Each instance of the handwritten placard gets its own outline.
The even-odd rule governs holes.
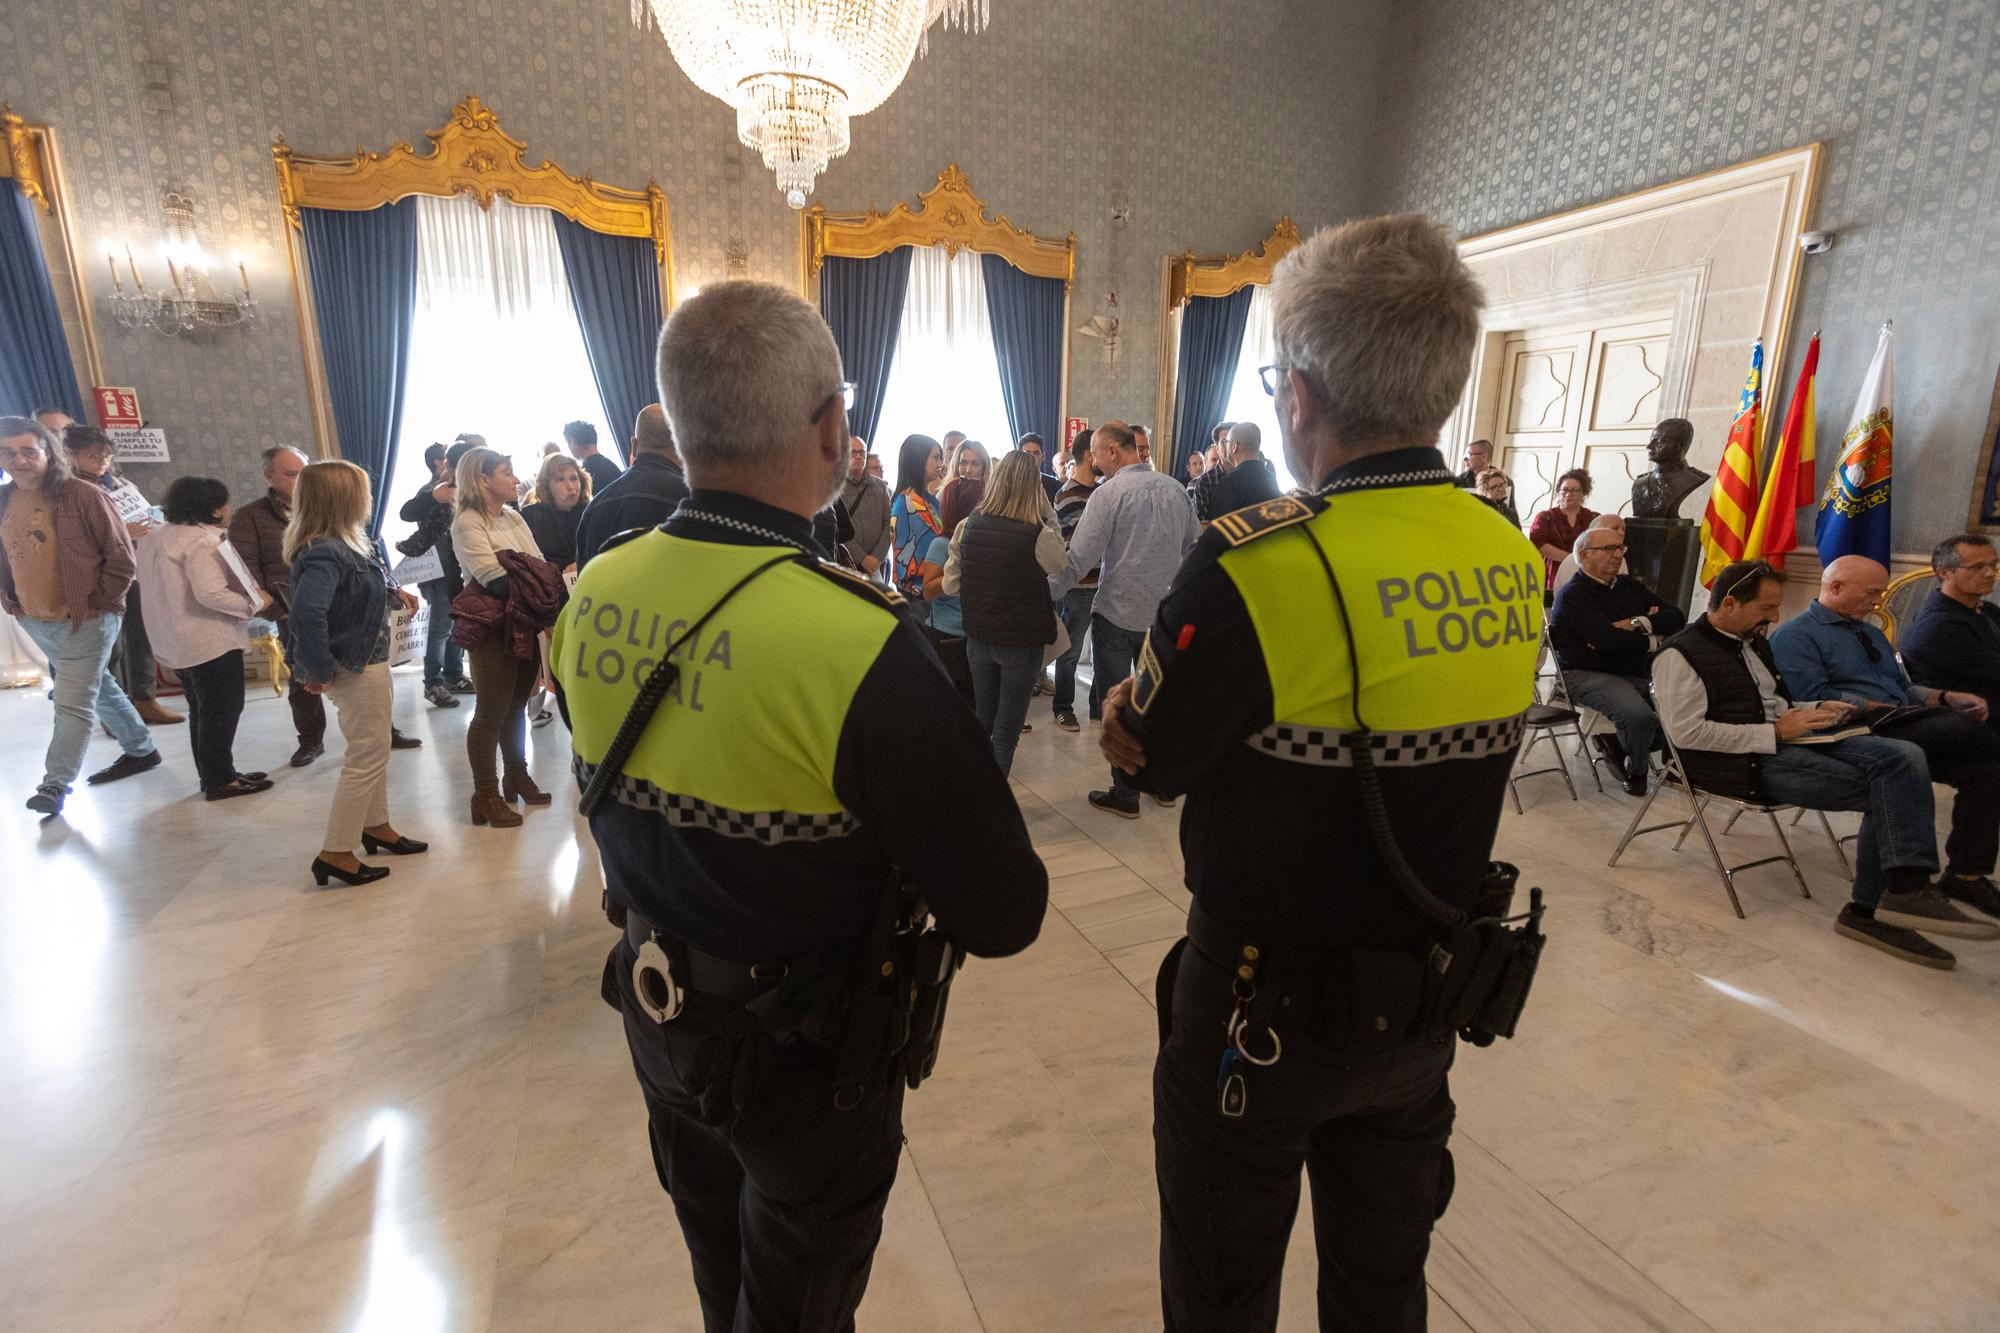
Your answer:
[[[423,655],[427,644],[430,618],[429,603],[419,598],[417,610],[413,613],[403,611],[400,607],[393,613],[390,662],[392,666],[420,659]]]
[[[150,523],[152,518],[152,506],[138,489],[129,482],[121,480],[108,494],[121,521],[128,524]]]
[[[441,557],[437,549],[433,547],[416,556],[406,557],[396,564],[391,572],[391,576],[398,585],[407,587],[445,578]]]

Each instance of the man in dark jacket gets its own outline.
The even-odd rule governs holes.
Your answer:
[[[267,493],[236,510],[229,525],[229,540],[278,607],[276,622],[288,662],[294,653],[289,616],[292,592],[290,562],[283,555],[282,538],[291,513],[292,498],[298,475],[309,461],[303,452],[288,446],[275,446],[262,452]],[[298,743],[289,763],[294,767],[305,767],[322,755],[327,713],[321,697],[305,690],[297,673],[292,674],[287,695]]]
[[[651,404],[639,412],[631,444],[632,466],[592,495],[578,524],[576,553],[579,570],[613,536],[628,529],[657,527],[690,494],[666,415],[660,404]]]
[[[1580,572],[1558,591],[1549,623],[1551,641],[1571,701],[1599,710],[1616,728],[1616,737],[1596,737],[1602,756],[1621,771],[1627,793],[1640,797],[1645,794],[1651,754],[1660,730],[1648,686],[1650,659],[1661,638],[1685,627],[1686,615],[1634,578],[1617,572],[1627,546],[1616,530],[1592,528],[1580,535],[1574,547]]]
[[[1225,448],[1230,460],[1229,471],[1213,492],[1210,519],[1278,497],[1280,490],[1273,466],[1261,453],[1261,431],[1257,424],[1245,421],[1232,424]]]
[[[1978,695],[1988,705],[1988,726],[2000,728],[2000,609],[1985,601],[1995,585],[2000,559],[1988,537],[1967,532],[1950,538],[1935,547],[1932,564],[1939,582],[1900,638],[1898,646],[1911,679],[1920,686]]]

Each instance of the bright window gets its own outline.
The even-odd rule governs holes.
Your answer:
[[[897,450],[905,436],[919,433],[940,440],[950,430],[960,430],[998,456],[1012,445],[988,310],[980,255],[966,249],[948,257],[941,247],[915,247],[897,346],[873,446],[890,470],[888,481],[893,486]]]
[[[1233,422],[1246,421],[1256,424],[1262,433],[1262,453],[1273,465],[1281,489],[1288,490],[1299,484],[1287,466],[1276,417],[1274,398],[1264,391],[1258,369],[1276,361],[1274,328],[1268,286],[1260,285],[1253,288],[1246,330],[1223,419]]]
[[[384,534],[392,542],[409,531],[396,512],[427,478],[422,454],[431,442],[450,443],[459,433],[476,433],[512,458],[516,475],[524,483],[532,482],[546,443],[563,444],[562,426],[575,419],[595,425],[602,451],[622,460],[622,437],[608,430],[569,291],[551,213],[496,200],[488,211],[465,194],[449,199],[419,197],[417,297],[399,443],[388,496]]]

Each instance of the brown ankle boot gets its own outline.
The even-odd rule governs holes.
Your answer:
[[[523,821],[522,816],[509,806],[499,793],[477,793],[471,798],[470,813],[474,826],[490,824],[497,828],[519,827]]]
[[[525,770],[504,774],[502,781],[502,794],[506,800],[511,801],[517,798],[529,806],[542,807],[552,804],[552,796],[540,789]]]

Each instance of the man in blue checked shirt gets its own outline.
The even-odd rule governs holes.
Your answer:
[[[1946,869],[1936,885],[1945,897],[2000,919],[2000,895],[1991,878],[2000,849],[2000,740],[1985,725],[1989,706],[1977,694],[1913,685],[1882,632],[1864,619],[1880,607],[1889,577],[1881,563],[1853,554],[1835,559],[1824,571],[1819,596],[1803,614],[1776,629],[1770,643],[1785,680],[1799,699],[1841,699],[1861,707],[1856,720],[1873,723],[1877,734],[1914,743],[1924,751],[1933,780],[1956,788],[1951,827],[1945,848]]]

